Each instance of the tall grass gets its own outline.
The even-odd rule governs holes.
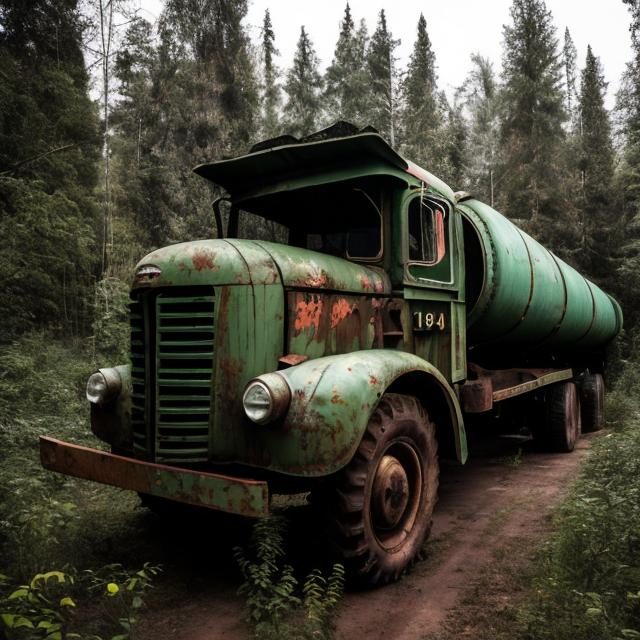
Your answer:
[[[598,437],[578,479],[559,512],[554,535],[542,552],[533,591],[533,601],[525,611],[526,623],[525,638],[529,640],[619,640],[625,638],[640,638],[640,420],[637,384],[634,376],[623,376],[616,391],[611,394],[608,405],[610,420],[614,425],[613,430]]]

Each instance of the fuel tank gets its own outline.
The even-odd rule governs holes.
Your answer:
[[[458,207],[462,214],[465,242],[468,341],[470,345],[494,344],[515,345],[527,345],[546,351],[596,350],[612,340],[622,328],[622,311],[615,300],[516,226],[504,216],[487,205],[475,199],[459,201]]]

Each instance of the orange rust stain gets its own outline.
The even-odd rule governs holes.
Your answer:
[[[299,301],[296,306],[294,326],[295,330],[299,332],[303,330],[308,329],[313,326],[316,332],[318,331],[320,319],[322,313],[323,303],[322,299],[318,298],[317,300],[311,300],[307,302],[303,300]]]
[[[205,269],[215,269],[216,267],[214,263],[215,253],[209,250],[205,249],[197,249],[192,256],[192,262],[194,267],[197,271],[201,271]]]
[[[353,309],[349,304],[346,299],[342,298],[333,304],[331,316],[331,328],[335,328],[342,320],[352,313]]]
[[[304,285],[311,287],[317,287],[319,288],[325,286],[327,279],[326,273],[322,269],[318,270],[317,268],[312,268],[307,276],[304,281]]]
[[[366,276],[362,276],[361,275],[360,280],[362,287],[366,290],[372,290],[372,284],[370,279]]]
[[[378,384],[378,380],[376,376],[372,375],[371,374],[369,381],[371,385],[376,385]]]

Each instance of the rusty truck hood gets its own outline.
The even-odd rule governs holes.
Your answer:
[[[359,293],[370,293],[381,294],[390,292],[390,283],[383,270],[351,262],[344,259],[300,248],[269,242],[234,239],[196,241],[172,245],[155,251],[144,257],[136,267],[133,288],[202,285],[254,285],[281,284],[288,288],[310,288]]]

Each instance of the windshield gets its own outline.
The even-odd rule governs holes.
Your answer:
[[[237,237],[276,241],[354,260],[370,261],[379,259],[382,254],[382,188],[363,181],[341,183],[272,194],[243,203],[237,214]],[[229,234],[234,233],[233,215],[229,227]]]

